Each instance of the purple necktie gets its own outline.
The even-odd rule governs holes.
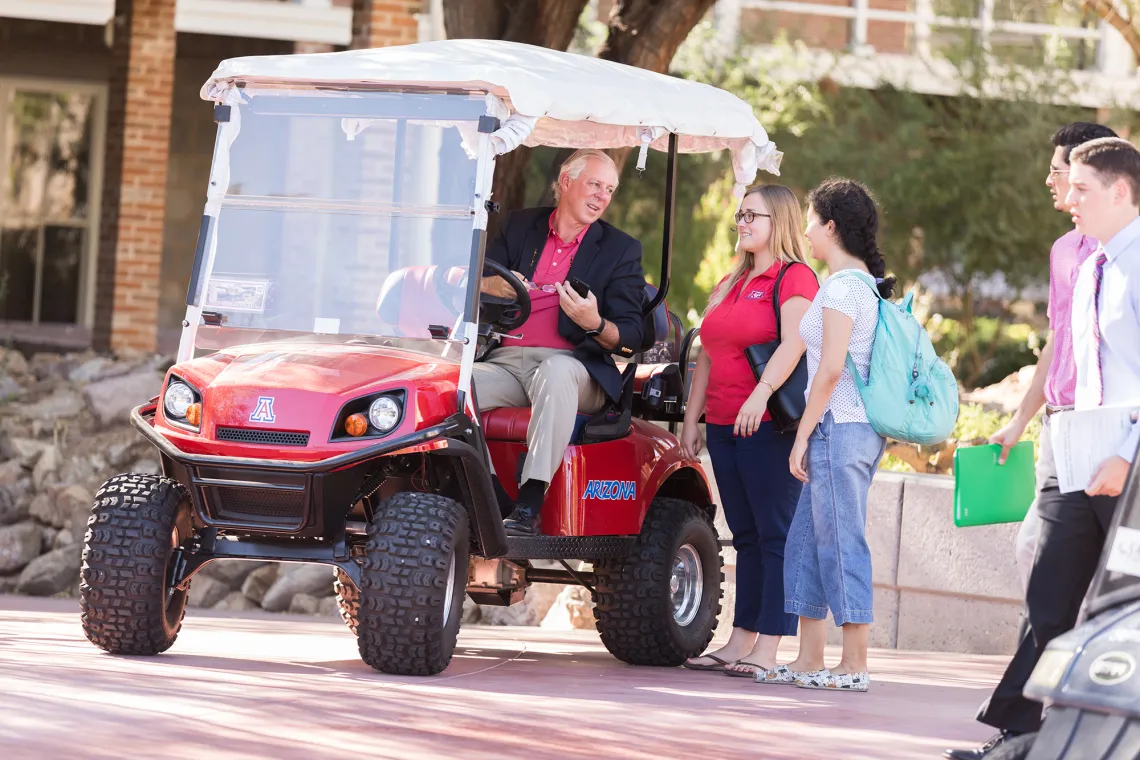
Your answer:
[[[1098,406],[1103,403],[1104,380],[1103,382],[1101,351],[1101,331],[1099,323],[1099,299],[1103,277],[1103,271],[1107,258],[1106,252],[1102,248],[1097,255],[1093,272],[1094,286],[1094,320],[1092,328],[1098,375]]]

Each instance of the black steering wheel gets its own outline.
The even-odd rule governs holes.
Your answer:
[[[529,318],[531,311],[530,295],[527,286],[506,267],[488,258],[484,263],[484,274],[488,273],[501,277],[514,291],[514,298],[500,297],[480,292],[480,322],[491,325],[499,332],[510,331],[520,326]],[[433,283],[437,296],[457,314],[461,312],[467,289],[467,275],[458,283],[453,285],[447,282],[446,272],[437,269],[433,277]]]

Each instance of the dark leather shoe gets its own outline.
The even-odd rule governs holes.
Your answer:
[[[520,503],[504,521],[505,532],[509,536],[535,537],[539,534],[538,526],[540,512]]]
[[[1002,730],[979,748],[973,749],[947,749],[944,753],[944,757],[950,760],[980,760],[990,755],[992,751],[998,747],[1014,735]]]

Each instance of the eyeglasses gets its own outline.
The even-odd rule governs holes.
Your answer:
[[[1055,178],[1060,175],[1069,173],[1069,169],[1059,169],[1051,167],[1048,176],[1051,178]]]
[[[734,218],[737,224],[741,223],[743,221],[749,224],[753,223],[757,217],[771,218],[771,214],[756,212],[749,210],[747,211],[740,211],[735,214]]]

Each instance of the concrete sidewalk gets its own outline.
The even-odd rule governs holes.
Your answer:
[[[944,747],[980,743],[992,733],[971,717],[1000,673],[1006,658],[878,650],[872,653],[873,687],[869,694],[834,694],[772,686],[676,668],[637,668],[615,661],[591,632],[478,627],[464,629],[451,668],[435,678],[392,677],[373,672],[358,659],[354,638],[339,621],[284,616],[226,617],[192,611],[173,650],[155,658],[113,657],[94,648],[82,635],[75,601],[0,597],[0,756],[7,758],[383,758],[770,758],[937,758]]]

